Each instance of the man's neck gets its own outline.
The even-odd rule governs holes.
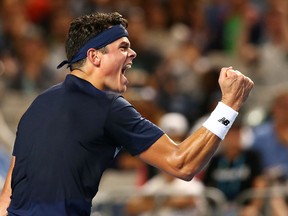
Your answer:
[[[86,70],[80,69],[76,69],[72,71],[71,70],[71,74],[77,77],[87,81],[91,83],[92,85],[98,89],[102,90],[103,88],[99,81],[100,81],[100,79],[96,77],[93,76],[95,76],[94,74],[96,73],[91,73],[84,71]]]

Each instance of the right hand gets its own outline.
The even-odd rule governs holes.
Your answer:
[[[221,101],[232,108],[236,111],[238,111],[244,102],[247,100],[248,96],[254,85],[253,81],[248,77],[247,77],[240,72],[236,70],[233,70],[232,67],[224,67],[226,68],[222,68],[220,73],[219,80],[219,84],[221,89],[222,95],[222,99]]]

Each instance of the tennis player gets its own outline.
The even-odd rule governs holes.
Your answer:
[[[230,67],[221,69],[219,80],[222,93],[222,99],[203,126],[181,143],[177,144],[172,140],[159,128],[141,116],[130,103],[122,97],[121,93],[126,91],[128,81],[124,72],[131,67],[136,53],[131,49],[127,29],[127,22],[120,14],[116,13],[96,13],[79,17],[72,21],[66,43],[67,60],[63,61],[59,66],[67,65],[71,71],[63,82],[50,88],[38,96],[24,114],[19,123],[13,153],[11,167],[1,194],[0,215],[23,216],[86,216],[90,215],[92,198],[96,195],[101,177],[107,165],[117,154],[120,149],[124,148],[132,154],[145,162],[188,182],[203,168],[213,155],[235,119],[240,108],[247,98],[253,86],[253,82],[247,77]]]

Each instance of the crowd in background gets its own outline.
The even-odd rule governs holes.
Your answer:
[[[215,158],[214,167],[208,166],[209,175],[204,171],[196,178],[202,183],[222,190],[227,200],[231,201],[245,189],[254,188],[267,188],[272,184],[287,183],[288,171],[288,119],[287,115],[288,101],[288,0],[105,0],[59,0],[55,1],[45,0],[1,0],[0,5],[0,181],[1,185],[8,167],[18,121],[36,95],[50,86],[62,81],[69,71],[68,69],[56,70],[57,65],[65,58],[65,39],[71,20],[80,15],[95,12],[110,12],[117,11],[128,19],[129,40],[137,55],[132,68],[126,74],[130,82],[128,90],[124,95],[138,110],[142,115],[156,124],[160,124],[160,120],[169,113],[176,113],[185,118],[185,133],[180,135],[182,139],[198,127],[215,106],[215,103],[222,98],[218,83],[218,78],[221,67],[232,66],[255,81],[255,86],[247,102],[241,111],[241,124],[237,124],[224,145],[235,142],[232,149],[219,149],[220,153]],[[136,186],[143,185],[160,173],[156,170],[122,152],[110,167],[116,170],[136,170],[137,178]],[[249,162],[238,155],[247,155],[253,163],[248,165],[253,171],[253,175],[247,174],[247,166],[241,168],[240,174],[247,177],[244,187],[240,181],[229,184],[229,171],[227,167],[238,167]],[[285,201],[281,200],[270,204],[277,206],[275,215],[287,215]],[[259,210],[263,207],[263,201],[251,200]],[[172,118],[173,126],[184,124],[182,120]],[[130,202],[127,208],[135,210]],[[220,178],[222,172],[227,178]],[[231,194],[225,194],[227,190]],[[212,169],[216,170],[214,175]]]

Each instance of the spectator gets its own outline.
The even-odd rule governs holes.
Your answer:
[[[10,88],[26,92],[30,92],[34,93],[40,91],[42,91],[49,86],[55,83],[54,77],[54,73],[50,70],[46,61],[48,48],[41,34],[41,30],[35,26],[31,26],[23,35],[17,46],[20,67],[18,72],[14,78],[11,82]]]
[[[136,197],[132,197],[128,202],[126,208],[127,214],[131,216],[134,215],[146,215],[144,216],[152,215],[167,216],[180,215],[182,216],[203,215],[204,207],[203,209],[204,202],[200,197],[204,190],[204,185],[199,180],[195,178],[190,182],[186,182],[160,171],[160,172],[140,188],[139,193]],[[188,121],[185,116],[179,113],[167,113],[162,116],[159,121],[159,126],[176,141],[180,142],[186,137],[189,126]]]
[[[287,180],[288,174],[288,111],[288,91],[286,90],[277,94],[272,102],[271,107],[271,115],[269,119],[261,124],[254,129],[254,141],[251,148],[259,152],[262,158],[263,164],[263,168],[266,174],[270,180]]]
[[[199,116],[200,111],[198,106],[200,106],[199,95],[203,92],[197,91],[203,87],[199,85],[200,79],[200,74],[198,73],[197,66],[201,59],[201,53],[198,47],[194,44],[188,41],[183,41],[175,50],[169,54],[165,59],[159,67],[157,71],[156,77],[158,85],[157,103],[161,108],[167,112],[178,112],[184,115],[188,118],[189,122],[195,121]]]
[[[48,54],[47,59],[48,57],[48,62],[50,62],[48,66],[53,73],[57,81],[63,80],[64,76],[66,75],[68,71],[67,68],[62,69],[57,71],[58,59],[64,59],[65,57],[65,49],[63,45],[65,42],[66,37],[70,22],[71,21],[73,17],[70,11],[63,10],[65,11],[56,10],[53,14],[49,20],[49,27],[48,44],[49,42]]]
[[[271,112],[267,120],[262,123],[254,128],[254,141],[251,148],[259,152],[263,163],[262,163],[264,174],[268,181],[269,185],[272,190],[270,202],[271,214],[279,216],[287,215],[288,211],[288,206],[285,200],[284,196],[288,196],[285,193],[288,181],[288,115],[287,111],[288,107],[288,90],[284,90],[277,93],[274,99],[271,104]]]
[[[137,196],[130,199],[126,207],[127,215],[131,216],[138,215],[153,216],[151,215],[164,216],[172,216],[177,215],[186,216],[203,215],[204,208],[203,207],[204,202],[200,197],[204,191],[204,186],[200,181],[195,178],[189,182],[184,181],[176,178],[161,171],[160,173],[147,182],[140,190]]]
[[[235,203],[238,196],[247,189],[257,188],[265,186],[265,182],[262,175],[261,165],[259,155],[253,151],[244,149],[241,142],[241,131],[243,127],[241,123],[237,121],[228,133],[223,143],[222,148],[218,154],[213,158],[211,160],[203,175],[203,181],[206,186],[215,187],[219,189],[223,192],[229,203],[228,207],[233,206]],[[255,199],[250,202],[242,212],[248,211],[243,215],[257,215],[262,205],[261,200]],[[236,209],[228,208],[226,213],[228,215]]]
[[[264,107],[265,109],[269,108],[269,104],[276,90],[288,85],[288,74],[286,69],[288,65],[288,60],[287,56],[288,52],[288,1],[282,0],[277,0],[273,1],[268,1],[268,6],[265,14],[263,31],[261,35],[261,42],[257,44],[253,44],[249,42],[247,31],[251,31],[251,26],[246,25],[246,29],[243,29],[242,35],[246,37],[241,43],[241,49],[240,49],[242,60],[251,67],[254,67],[253,74],[250,74],[257,85],[254,92],[251,95],[254,107]],[[265,94],[265,98],[261,96]]]
[[[211,39],[208,30],[208,23],[206,20],[205,8],[205,4],[199,1],[194,1],[196,2],[191,2],[189,6],[188,7],[188,25],[190,29],[191,33],[190,40],[198,47],[201,52],[203,52],[207,50],[209,46],[209,39]]]
[[[161,62],[164,54],[157,49],[155,49],[155,45],[151,44],[147,38],[149,33],[147,25],[147,17],[143,9],[135,7],[130,9],[128,12],[129,30],[129,39],[133,45],[136,53],[137,53],[137,58],[133,64],[133,68],[139,69],[144,71],[148,74],[154,74],[156,69]]]
[[[225,16],[223,24],[223,31],[222,40],[224,51],[230,54],[237,54],[239,47],[238,43],[243,30],[244,25],[248,23],[250,25],[249,32],[247,32],[247,40],[252,43],[256,43],[259,39],[259,35],[258,32],[260,23],[258,19],[251,18],[249,14],[258,14],[257,8],[248,0],[233,0],[231,1],[227,1],[227,10]]]

